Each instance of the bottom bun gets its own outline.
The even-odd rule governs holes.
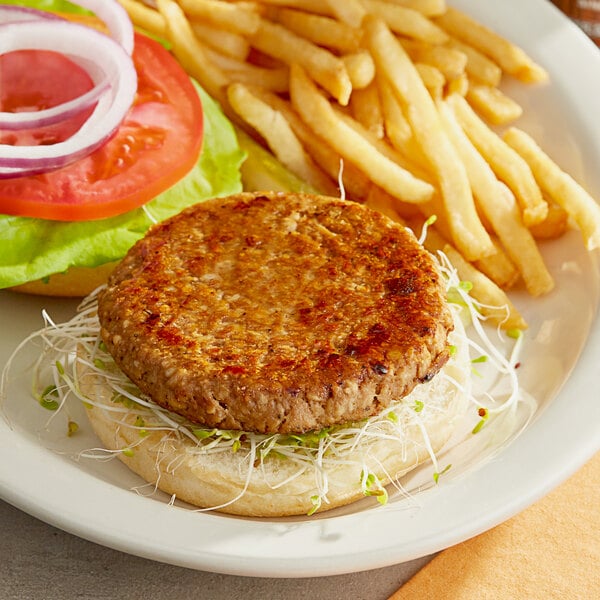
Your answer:
[[[65,272],[54,274],[46,279],[40,279],[10,288],[15,292],[46,296],[67,297],[84,297],[88,295],[98,287],[106,283],[109,275],[118,262],[109,262],[94,268],[80,267],[72,267]]]
[[[357,423],[352,428],[362,433],[358,443],[346,442],[329,449],[317,464],[283,457],[281,452],[270,452],[261,461],[259,453],[251,453],[249,441],[244,441],[239,448],[211,449],[180,432],[154,429],[151,424],[157,422],[151,410],[114,402],[114,392],[96,372],[80,367],[80,386],[84,396],[94,400],[87,413],[94,430],[107,449],[119,452],[118,457],[131,469],[147,481],[170,495],[199,507],[252,517],[276,517],[308,514],[314,510],[314,497],[323,497],[318,510],[327,510],[350,503],[365,496],[365,486],[360,484],[365,468],[375,476],[378,490],[428,459],[432,452],[437,453],[451,436],[469,404],[471,364],[463,326],[457,317],[456,327],[449,340],[458,350],[432,381],[420,385],[395,408],[397,419],[382,417],[368,429]]]

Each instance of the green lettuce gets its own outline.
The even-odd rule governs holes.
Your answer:
[[[112,218],[87,222],[67,222],[0,215],[0,289],[47,277],[52,274],[65,271],[71,267],[94,267],[120,259],[135,242],[143,236],[154,220],[161,221],[179,212],[187,206],[212,197],[221,196],[239,192],[242,188],[240,166],[244,159],[244,153],[240,148],[232,125],[223,114],[218,104],[198,87],[204,110],[204,137],[203,148],[197,164],[185,178],[150,202],[146,206]]]
[[[57,12],[89,14],[90,11],[71,3],[66,0],[3,0],[2,4],[16,5],[34,8],[40,10],[45,10]]]

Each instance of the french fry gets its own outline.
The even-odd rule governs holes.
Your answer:
[[[538,240],[549,240],[556,239],[565,234],[569,227],[569,216],[566,210],[562,207],[552,202],[549,202],[548,216],[542,222],[529,228],[532,235]]]
[[[370,85],[362,89],[354,90],[350,99],[350,106],[351,112],[355,119],[363,125],[378,138],[384,137],[384,124],[380,98],[376,83],[372,82]]]
[[[226,99],[224,89],[229,82],[225,74],[217,67],[211,64],[207,58],[203,47],[196,37],[182,9],[172,0],[156,0],[157,7],[160,13],[164,18],[167,25],[167,34],[172,44],[172,51],[187,72],[194,77],[207,92],[215,99],[224,104]]]
[[[444,201],[444,206],[452,232],[452,239],[462,253],[470,260],[476,260],[494,252],[494,247],[478,216],[464,167],[458,158],[444,130],[434,103],[407,54],[382,20],[375,18],[365,17],[366,39],[379,71],[385,75],[396,94],[406,106],[405,113],[420,147],[435,172]]]
[[[528,134],[519,129],[513,127],[504,132],[504,140],[525,159],[531,168],[537,181],[542,188],[552,199],[569,213],[581,231],[587,250],[593,250],[600,247],[600,206],[581,185],[559,167],[537,144]]]
[[[375,76],[375,65],[369,52],[360,49],[358,52],[344,55],[341,57],[346,67],[353,89],[362,89],[368,86],[373,80]]]
[[[419,163],[418,159],[422,158],[421,154],[417,156],[410,153],[403,153],[397,150],[385,139],[378,138],[350,115],[339,107],[332,108],[340,120],[362,138],[370,144],[381,154],[419,179],[426,182],[434,187],[434,178],[428,170],[428,165]]]
[[[448,96],[447,101],[467,135],[498,176],[502,180],[509,186],[515,195],[522,209],[524,222],[527,227],[544,221],[548,211],[548,206],[545,200],[529,166],[525,160],[482,121],[463,97],[456,95]]]
[[[491,236],[496,248],[496,253],[471,263],[502,289],[506,291],[512,288],[520,278],[520,273],[498,241]]]
[[[167,35],[166,24],[162,15],[157,11],[135,0],[119,0],[119,3],[124,7],[133,23],[138,27],[156,36],[163,38]]]
[[[406,224],[406,219],[422,219],[422,214],[417,205],[408,203],[401,202],[397,199],[378,186],[372,185],[370,188],[364,203],[372,208],[381,212],[399,223]]]
[[[343,54],[353,53],[359,51],[362,35],[360,30],[330,17],[312,14],[297,10],[282,8],[274,11],[273,15],[275,20],[295,33],[317,45],[326,47],[337,51]]]
[[[268,190],[286,192],[292,189],[305,193],[316,193],[315,189],[306,182],[297,177],[290,172],[282,170],[279,163],[270,152],[241,128],[236,128],[236,135],[241,149],[246,152],[246,158],[240,167],[243,186],[245,191],[259,191]]]
[[[205,51],[206,55],[212,63],[219,68],[233,81],[260,86],[275,92],[283,93],[288,92],[289,70],[286,66],[271,68],[267,68],[258,66],[246,61],[240,61],[234,58],[224,55],[209,47],[205,47]]]
[[[227,95],[231,108],[264,139],[273,153],[288,169],[322,193],[330,195],[336,193],[336,188],[329,178],[318,168],[304,150],[301,144],[283,115],[253,95],[247,87],[240,83],[230,84],[227,90]]]
[[[494,125],[505,125],[515,120],[521,116],[523,112],[522,108],[519,104],[496,87],[471,81],[466,94],[466,98],[473,108],[489,122]]]
[[[457,94],[462,96],[466,96],[469,88],[470,82],[468,77],[465,72],[462,75],[454,79],[449,80],[445,88],[445,95]]]
[[[452,111],[446,104],[442,103],[439,108],[446,128],[452,141],[466,168],[473,191],[479,206],[495,231],[514,264],[518,267],[528,291],[534,297],[547,293],[554,288],[554,281],[546,266],[532,234],[523,223],[514,196],[504,183],[499,181],[491,168],[466,135]]]
[[[469,77],[483,83],[493,86],[499,86],[502,76],[502,70],[496,63],[480,52],[471,46],[451,37],[445,46],[459,51],[467,57],[467,61],[465,67],[466,72]]]
[[[384,122],[385,133],[393,147],[402,152],[406,152],[407,148],[412,148],[415,144],[412,130],[392,89],[387,79],[378,76],[377,82]]]
[[[362,20],[366,13],[366,11],[360,0],[323,0],[323,3],[327,5],[334,16],[343,23],[356,28],[360,27]]]
[[[270,6],[287,7],[305,11],[310,13],[333,16],[333,14],[327,3],[322,0],[261,0],[261,4]]]
[[[452,7],[448,7],[445,13],[436,18],[435,21],[450,34],[472,46],[494,60],[503,70],[520,80],[529,83],[546,81],[548,77],[547,72],[530,58],[522,49],[474,19]]]
[[[383,19],[391,30],[401,35],[434,44],[442,44],[448,41],[449,37],[445,32],[432,21],[416,10],[410,9],[400,5],[387,2],[384,0],[362,0],[368,14]]]
[[[325,139],[315,134],[299,116],[288,101],[266,90],[256,87],[251,87],[252,93],[284,115],[296,135],[313,159],[333,180],[337,181],[341,178],[347,196],[352,199],[361,201],[366,199],[372,184],[366,175],[350,162],[343,163],[341,155],[334,150]]]
[[[515,329],[527,330],[527,322],[510,300],[502,288],[470,262],[464,258],[456,248],[447,241],[447,237],[438,230],[438,221],[427,226],[426,235],[422,236],[423,223],[422,219],[408,219],[408,225],[418,238],[424,237],[423,244],[428,251],[437,256],[441,252],[445,255],[456,270],[461,281],[469,282],[473,285],[470,295],[481,305],[479,309],[481,314],[506,330]]]
[[[280,25],[262,19],[259,28],[250,39],[252,45],[262,52],[279,59],[288,64],[297,63],[303,66],[314,80],[335,97],[341,105],[347,105],[352,89],[350,77],[343,61],[328,51],[302,38]]]
[[[462,51],[445,46],[429,44],[415,40],[401,39],[401,43],[413,62],[430,64],[438,69],[444,76],[448,80],[456,79],[462,75],[465,71],[467,60],[467,55]]]
[[[421,12],[424,15],[430,17],[436,16],[444,13],[447,7],[445,0],[387,0],[387,2],[395,4]]]
[[[247,38],[237,33],[218,28],[205,22],[197,21],[190,21],[191,28],[196,36],[204,46],[209,46],[221,53],[241,61],[245,61],[248,57],[250,50],[250,44]]]
[[[290,93],[292,104],[301,117],[315,133],[326,138],[334,149],[343,157],[367,172],[372,181],[396,197],[407,202],[422,202],[427,200],[434,191],[431,185],[415,177],[380,153],[367,141],[344,123],[335,112],[327,100],[319,92],[315,85],[299,65],[293,64],[290,69]]]
[[[444,75],[435,67],[429,64],[416,62],[414,65],[423,83],[433,99],[437,99],[443,96],[444,89],[446,82]]]
[[[254,11],[250,9],[244,4],[230,3],[222,0],[177,0],[181,7],[191,20],[201,21],[205,21],[214,25],[218,28],[244,35],[250,35],[256,32],[259,26],[260,20],[260,16]]]
[[[498,324],[505,330],[519,329],[524,331],[528,327],[524,318],[502,289],[489,278],[471,264],[452,246],[446,245],[442,250],[457,271],[461,280],[470,282],[473,286],[470,293],[480,304],[479,310],[481,314]]]

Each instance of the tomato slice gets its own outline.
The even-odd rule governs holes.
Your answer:
[[[93,88],[93,81],[87,72],[67,57],[57,52],[24,50],[8,53],[0,56],[0,108],[8,112],[30,111],[49,108],[76,98]],[[32,145],[53,144],[63,141],[72,135],[80,128],[94,109],[90,108],[58,124],[38,128],[4,132],[0,128],[0,143],[14,145]],[[45,73],[44,82],[40,78],[39,73]],[[68,80],[64,79],[68,73]]]
[[[138,90],[135,102],[116,134],[102,147],[83,159],[59,170],[33,176],[0,180],[0,213],[65,221],[79,221],[105,218],[121,214],[144,204],[180,180],[197,162],[203,139],[203,114],[199,96],[189,77],[173,57],[158,43],[141,34],[136,34],[133,57],[138,77]],[[66,60],[62,65],[61,85],[49,85],[48,72],[43,69],[28,69],[30,81],[27,87],[45,88],[43,102],[31,94],[21,99],[23,106],[34,101],[38,109],[64,102],[63,90],[69,88],[71,82],[80,78],[80,68]],[[38,60],[37,51],[28,51],[19,57],[20,61]],[[13,104],[19,92],[18,83],[15,88],[4,92]],[[39,77],[37,83],[30,80]]]

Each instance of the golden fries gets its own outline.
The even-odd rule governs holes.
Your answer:
[[[445,208],[452,231],[453,241],[470,261],[494,253],[493,245],[477,214],[464,167],[454,151],[443,129],[434,102],[423,84],[415,67],[402,47],[381,19],[366,17],[365,22],[367,42],[372,53],[377,67],[388,80],[394,91],[407,107],[406,114],[418,143],[435,171],[445,204]]]
[[[523,217],[525,225],[529,226],[537,224],[544,220],[548,211],[548,206],[543,197],[540,189],[529,166],[524,159],[478,117],[472,108],[462,96],[453,95],[447,98],[447,103],[452,109],[468,136],[497,174],[513,191],[523,210]]]
[[[273,20],[283,25],[298,35],[318,45],[335,50],[345,54],[360,51],[361,33],[359,29],[352,27],[345,23],[326,16],[312,14],[296,10],[283,8],[273,11],[272,16]]]
[[[505,291],[521,282],[531,296],[549,293],[554,283],[540,252],[538,240],[560,237],[573,223],[581,232],[587,249],[600,248],[600,208],[593,198],[543,151],[531,137],[517,128],[499,130],[521,116],[523,108],[505,92],[503,73],[528,84],[547,80],[547,72],[519,47],[441,0],[255,0],[251,2],[223,0],[119,0],[139,27],[168,40],[181,65],[216,99],[239,129],[241,144],[265,147],[311,189],[364,202],[399,222],[438,217],[424,245],[434,251],[446,249],[463,279],[473,281],[473,296],[483,304],[482,311],[506,327],[526,327],[522,317],[508,299]],[[247,167],[244,179],[250,185],[261,185]],[[267,177],[263,185],[286,186],[275,178]]]
[[[325,135],[334,149],[342,156],[366,172],[374,183],[378,184],[394,196],[407,202],[422,202],[428,200],[433,192],[431,185],[417,178],[379,152],[365,139],[348,126],[338,117],[325,97],[321,95],[315,85],[299,65],[292,65],[290,72],[290,93],[292,104],[298,113],[314,132],[321,137]]]
[[[467,55],[460,50],[451,48],[447,46],[427,44],[416,40],[401,39],[402,46],[407,52],[413,62],[429,64],[437,68],[444,76],[448,80],[452,80],[460,77],[465,71],[467,63]]]
[[[134,0],[119,0],[119,2],[128,13],[131,19],[137,26],[155,36],[166,38],[167,33],[165,20],[161,14],[149,7]]]
[[[224,73],[217,67],[208,61],[203,46],[198,40],[179,5],[172,0],[157,0],[157,6],[166,23],[166,31],[173,46],[172,51],[182,65],[204,88],[212,97],[223,103],[225,99],[224,87],[230,82]]]
[[[362,89],[368,86],[373,80],[375,76],[375,65],[371,56],[367,51],[359,50],[358,52],[345,55],[342,58],[348,72],[353,89]]]
[[[257,31],[260,23],[260,16],[246,5],[242,4],[231,3],[221,0],[178,0],[178,2],[185,13],[194,21],[205,21],[225,30],[245,35],[252,35]]]
[[[466,260],[451,245],[446,245],[442,250],[456,270],[461,280],[470,282],[472,286],[471,294],[480,304],[480,313],[507,329],[527,329],[526,321],[505,293],[499,286]]]
[[[366,13],[366,11],[361,2],[361,0],[323,0],[323,4],[327,5],[334,16],[338,18],[341,22],[358,29]]]
[[[352,89],[351,81],[343,61],[328,51],[293,33],[281,25],[262,19],[258,29],[250,39],[251,44],[257,49],[290,65],[296,63],[301,65],[310,73],[311,77],[334,96],[341,105],[347,105]]]
[[[350,106],[351,112],[355,119],[363,125],[378,138],[383,138],[384,134],[384,124],[383,115],[378,88],[374,81],[370,85],[362,89],[354,90],[351,97]]]
[[[444,13],[435,19],[447,32],[477,49],[494,60],[502,69],[519,79],[526,82],[537,82],[546,81],[548,77],[547,72],[530,58],[522,49],[458,10],[448,7]]]
[[[520,117],[523,111],[521,106],[498,88],[487,84],[483,84],[476,82],[471,82],[468,87],[466,94],[466,98],[473,108],[490,123],[496,125],[503,125],[513,121]]]
[[[506,185],[498,180],[491,167],[477,151],[461,127],[453,112],[444,102],[440,107],[445,126],[456,149],[466,167],[470,182],[479,206],[494,229],[504,247],[514,263],[518,266],[528,290],[534,297],[550,291],[554,285],[553,280],[545,265],[542,257],[532,235],[523,223],[513,195]]]
[[[455,38],[450,38],[445,46],[459,51],[465,55],[467,59],[465,67],[465,71],[469,77],[476,81],[493,86],[497,86],[501,83],[502,69],[493,61],[476,49],[471,46],[460,41]]]
[[[198,40],[205,46],[211,47],[221,53],[238,60],[245,61],[249,55],[250,49],[250,43],[244,36],[238,33],[209,25],[204,22],[194,21],[190,21],[191,27]]]
[[[396,33],[412,38],[435,44],[442,44],[448,41],[449,37],[443,30],[417,10],[415,10],[381,0],[362,0],[365,7],[369,15],[378,17],[384,20],[390,29]]]
[[[587,250],[592,250],[600,247],[600,207],[588,193],[569,175],[560,169],[539,147],[532,138],[522,131],[516,128],[510,128],[504,135],[504,140],[525,159],[531,168],[539,184],[550,197],[570,214],[581,230]]]
[[[270,68],[255,65],[246,61],[241,61],[229,56],[227,56],[211,48],[205,47],[205,55],[210,59],[211,63],[220,69],[232,81],[250,84],[260,86],[273,91],[282,93],[288,91],[289,69],[285,66]]]
[[[228,99],[231,107],[241,118],[265,139],[268,146],[276,157],[293,173],[308,183],[321,193],[330,195],[336,193],[335,187],[329,179],[314,163],[305,151],[289,124],[282,114],[257,97],[244,85],[240,83],[230,84],[227,90]]]
[[[445,0],[387,0],[388,2],[397,4],[401,6],[415,10],[422,13],[422,14],[430,17],[442,14],[446,11],[446,4]]]

